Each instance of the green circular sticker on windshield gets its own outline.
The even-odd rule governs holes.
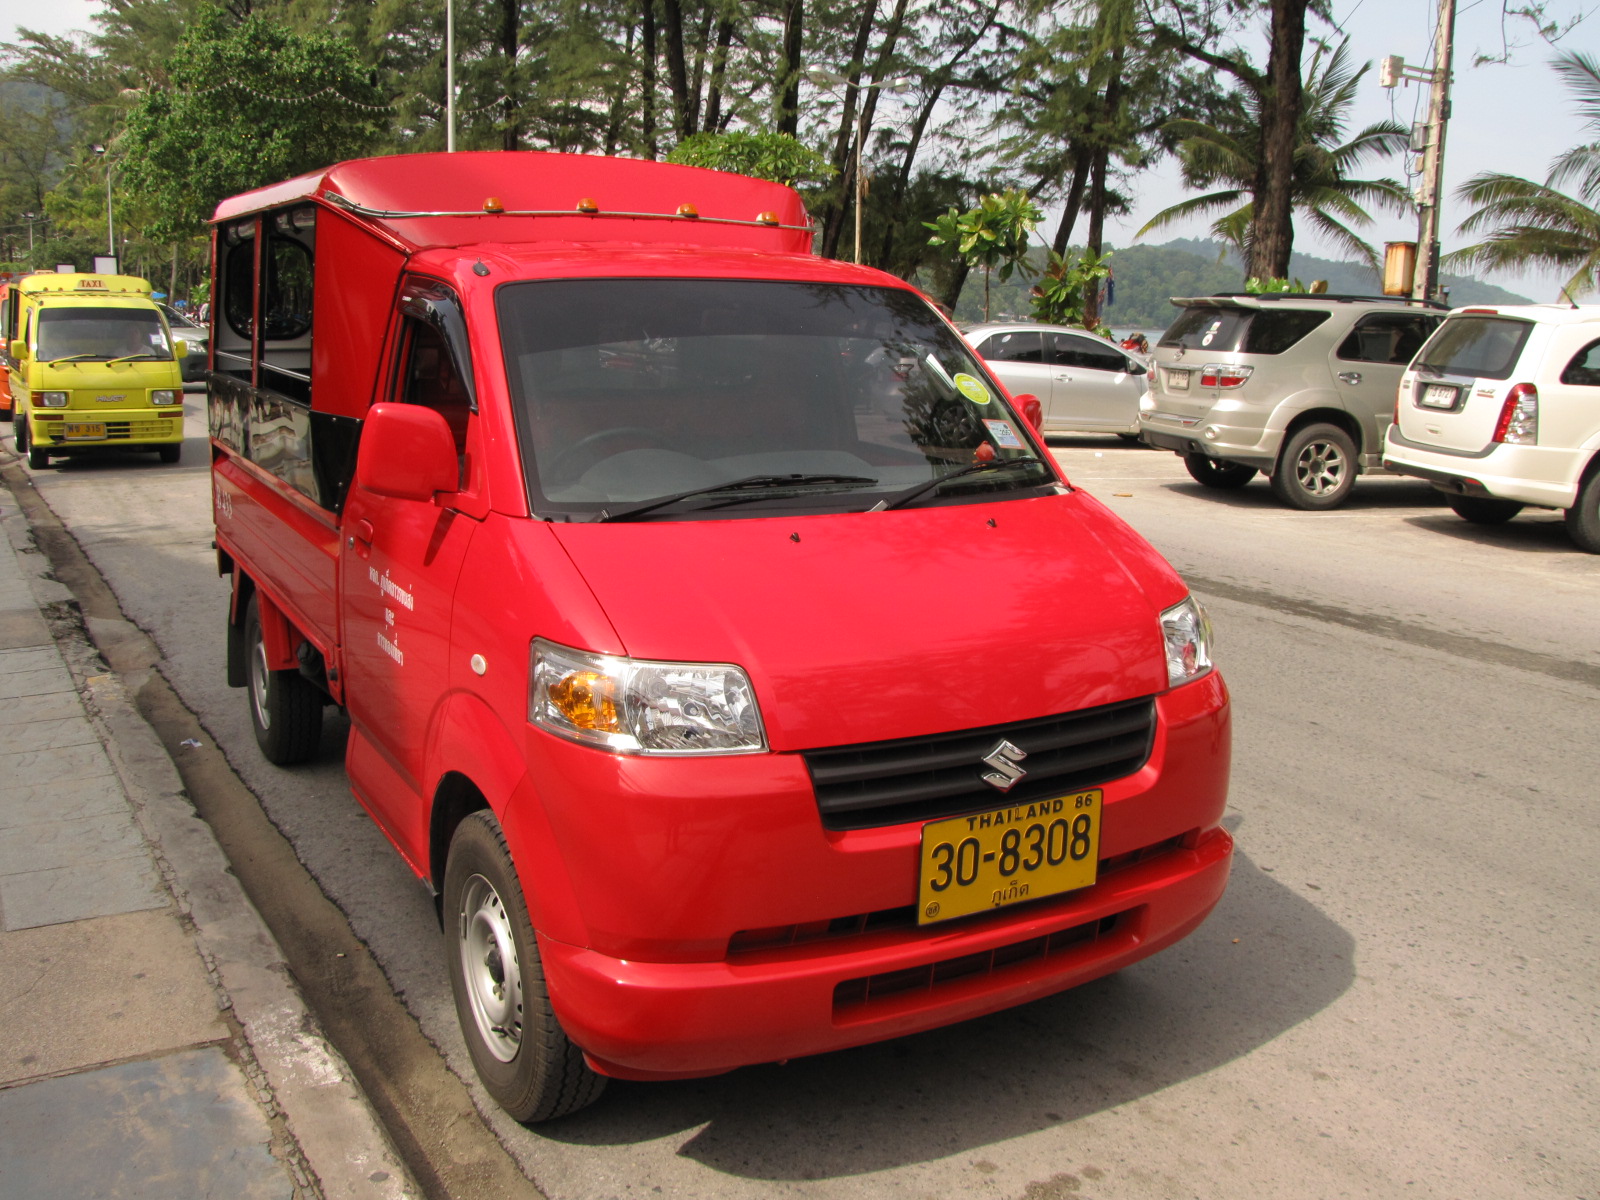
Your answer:
[[[991,393],[981,381],[969,374],[963,373],[958,373],[953,376],[953,381],[958,391],[964,396],[976,404],[985,405],[991,403]]]

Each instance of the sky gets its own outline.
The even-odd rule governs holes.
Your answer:
[[[1542,180],[1552,159],[1560,152],[1597,136],[1581,126],[1571,96],[1549,65],[1554,50],[1536,38],[1527,22],[1504,21],[1501,0],[1458,0],[1452,118],[1447,133],[1445,163],[1444,249],[1448,251],[1466,243],[1454,230],[1468,210],[1453,200],[1454,188],[1475,173],[1491,170]],[[1332,7],[1338,26],[1350,37],[1353,56],[1359,62],[1397,54],[1414,66],[1431,65],[1435,0],[1334,0]],[[88,27],[99,0],[0,0],[0,40],[10,40],[19,24],[55,34]],[[1137,192],[1130,216],[1108,221],[1108,239],[1115,245],[1133,244],[1137,230],[1154,214],[1186,197],[1171,160],[1135,180]],[[1363,79],[1349,134],[1376,120],[1393,119],[1407,125],[1427,116],[1427,87],[1416,83],[1388,91],[1378,86],[1376,67]],[[1539,300],[1554,300],[1560,280],[1554,275],[1498,273],[1487,278]],[[1362,233],[1374,246],[1388,240],[1416,240],[1416,217],[1383,216]],[[1176,236],[1206,236],[1208,221],[1198,220],[1157,231],[1143,240],[1159,243]],[[1600,40],[1599,13],[1561,45],[1586,50]],[[1329,257],[1342,257],[1297,222],[1296,249]],[[1508,35],[1513,45],[1509,64],[1473,66],[1478,54],[1502,54]],[[1594,5],[1581,0],[1551,0],[1552,14],[1563,16]],[[1394,159],[1370,164],[1370,173],[1398,178],[1402,163]],[[1246,43],[1255,61],[1264,62],[1264,44]],[[1313,21],[1311,33],[1337,38],[1337,32]],[[1045,229],[1052,233],[1058,210],[1048,214]]]

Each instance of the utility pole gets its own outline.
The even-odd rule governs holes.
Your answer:
[[[1430,105],[1422,145],[1412,147],[1423,151],[1422,180],[1416,194],[1419,216],[1417,255],[1412,291],[1414,299],[1434,298],[1438,290],[1440,207],[1446,126],[1450,116],[1450,90],[1456,0],[1439,0],[1434,52],[1435,67],[1431,70],[1408,67],[1400,56],[1389,56],[1380,63],[1380,85],[1388,89],[1415,80],[1430,84]]]

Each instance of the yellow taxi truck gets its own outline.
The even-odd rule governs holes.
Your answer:
[[[165,464],[179,461],[183,436],[181,364],[185,348],[174,340],[145,280],[132,276],[79,273],[35,273],[9,283],[0,302],[0,343],[4,348],[17,450],[26,452],[32,469],[45,469],[51,458],[109,449],[156,451]]]

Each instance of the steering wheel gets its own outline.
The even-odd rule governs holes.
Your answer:
[[[629,426],[598,431],[582,438],[558,454],[546,470],[555,479],[574,479],[604,459],[628,449],[669,448],[657,432],[639,426]],[[616,443],[631,443],[611,449]]]

